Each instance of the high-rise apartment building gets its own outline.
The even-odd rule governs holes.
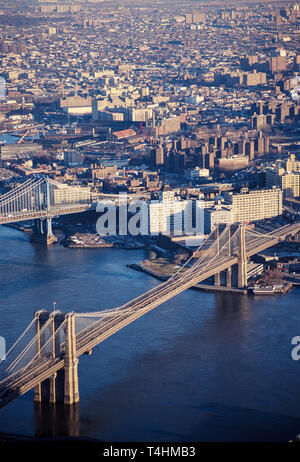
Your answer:
[[[300,161],[297,161],[295,157],[295,154],[290,154],[288,159],[287,159],[285,164],[285,168],[287,172],[300,172]]]
[[[275,186],[281,189],[283,193],[283,198],[294,197],[298,197],[300,194],[300,161],[297,161],[294,154],[291,154],[285,163],[285,168],[281,166],[276,168],[271,168],[266,171],[266,186],[269,187]]]
[[[287,61],[286,54],[285,50],[279,50],[274,53],[274,56],[271,56],[270,65],[270,71],[273,73],[281,72],[282,71],[286,71],[287,67]]]
[[[266,186],[269,187],[275,186],[281,189],[284,199],[290,197],[299,197],[299,186],[300,172],[288,172],[283,168],[279,168],[277,169],[271,169],[266,171]]]
[[[69,186],[65,184],[58,184],[56,185],[51,185],[50,190],[50,200],[53,205],[67,204],[78,203],[85,203],[90,201],[91,195],[91,191],[89,187],[73,186]]]
[[[262,72],[258,72],[254,71],[255,72],[247,72],[243,74],[243,84],[247,86],[254,86],[259,85],[266,84],[266,73]]]
[[[234,219],[233,210],[231,205],[217,204],[212,207],[204,209],[204,233],[209,234],[215,229],[217,225],[222,224],[234,224]]]
[[[165,157],[164,150],[163,146],[159,146],[153,149],[152,149],[150,154],[151,156],[151,162],[153,166],[159,167],[164,165],[164,161]]]
[[[249,191],[247,188],[243,188],[240,193],[235,194],[231,192],[225,192],[223,193],[226,204],[232,205],[233,215],[234,222],[240,223],[254,221],[277,216],[282,214],[282,191],[278,188],[274,187],[271,189],[262,189]]]
[[[149,205],[149,235],[167,234],[165,235],[173,234],[177,234],[181,235],[183,231],[184,227],[184,211],[187,201],[182,201],[179,200],[175,201],[164,201],[155,203],[151,202]]]
[[[204,23],[206,18],[204,13],[198,12],[194,12],[196,13],[189,13],[185,15],[185,20],[186,24],[197,24]]]
[[[230,171],[243,169],[249,165],[249,157],[242,155],[234,155],[232,156],[231,156],[215,159],[215,166],[218,170],[223,171]]]

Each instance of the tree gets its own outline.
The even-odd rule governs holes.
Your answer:
[[[181,253],[176,254],[173,259],[173,263],[176,265],[180,265],[184,262],[189,258],[189,255],[186,253],[181,252]]]

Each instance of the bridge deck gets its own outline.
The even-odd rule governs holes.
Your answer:
[[[23,212],[13,213],[9,215],[5,216],[0,216],[0,225],[5,224],[18,222],[37,219],[53,218],[53,217],[61,215],[65,215],[82,212],[87,210],[91,208],[90,204],[70,204],[63,207],[61,206],[52,207],[48,209],[36,211]]]

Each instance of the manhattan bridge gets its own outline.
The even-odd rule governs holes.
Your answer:
[[[77,203],[56,204],[54,199],[53,190],[59,184],[48,178],[38,178],[32,177],[16,188],[4,194],[0,198],[0,224],[6,224],[29,220],[35,220],[37,233],[45,236],[45,240],[49,243],[55,239],[52,230],[52,219],[56,216],[82,212],[85,211],[91,207],[90,201],[81,201]]]

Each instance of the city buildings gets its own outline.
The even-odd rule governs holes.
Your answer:
[[[295,154],[291,154],[282,165],[281,163],[274,167],[266,169],[266,186],[269,187],[275,186],[281,189],[283,193],[283,199],[294,197],[299,197],[300,193],[299,185],[300,173],[300,162],[296,160]]]
[[[283,198],[295,197],[299,197],[299,182],[300,176],[299,172],[293,172],[287,171],[283,168],[277,168],[271,169],[266,171],[266,186],[269,187],[275,186],[281,189],[283,194]]]
[[[159,234],[168,234],[166,235],[175,234],[182,234],[184,229],[184,212],[187,207],[188,202],[175,197],[175,192],[166,190],[161,192],[159,195],[159,200],[156,202],[152,200],[149,204],[149,236],[156,236]],[[192,224],[192,208],[191,210],[190,219]]]
[[[204,209],[204,234],[209,234],[215,229],[217,225],[226,224],[230,225],[234,223],[234,218],[233,207],[230,205],[225,205],[220,203],[216,203],[213,207]]]
[[[83,157],[82,153],[75,150],[67,150],[65,151],[64,152],[64,160],[65,164],[71,167],[79,166],[82,165],[83,161]]]
[[[178,439],[178,435],[201,437],[199,422],[206,426],[203,433],[212,440],[219,424],[223,437],[232,439],[235,420],[240,439],[258,437],[260,429],[268,438],[290,440],[288,429],[298,425],[295,419],[298,387],[294,382],[289,395],[286,377],[297,377],[287,350],[295,330],[294,323],[286,322],[287,310],[285,305],[280,319],[280,302],[269,309],[250,309],[252,299],[243,297],[248,277],[254,277],[263,270],[263,265],[246,262],[251,253],[244,249],[244,233],[255,242],[269,241],[256,233],[272,231],[299,218],[300,134],[300,65],[299,42],[300,8],[295,1],[243,2],[178,0],[23,0],[17,1],[1,0],[0,20],[0,192],[15,198],[9,208],[3,199],[3,217],[16,209],[25,214],[31,204],[41,205],[34,227],[42,233],[37,245],[24,238],[19,239],[15,230],[3,228],[5,251],[1,259],[2,268],[19,247],[29,247],[14,259],[3,279],[2,314],[14,316],[13,299],[17,300],[18,331],[23,312],[22,288],[26,287],[27,309],[52,308],[56,280],[60,280],[57,302],[59,310],[80,309],[80,305],[93,314],[86,318],[77,316],[75,334],[80,334],[79,342],[74,342],[73,315],[66,318],[66,328],[52,347],[46,348],[44,334],[52,341],[56,318],[62,320],[61,312],[52,313],[36,350],[33,344],[33,366],[40,361],[61,363],[64,348],[66,377],[74,376],[76,351],[87,331],[80,331],[90,320],[93,330],[95,310],[118,306],[138,295],[139,288],[149,283],[150,295],[125,305],[126,314],[136,319],[132,307],[146,311],[156,306],[158,291],[139,274],[134,283],[132,270],[125,268],[144,251],[129,256],[114,250],[96,250],[101,245],[128,247],[127,230],[132,236],[129,248],[146,246],[172,260],[171,270],[180,272],[173,294],[196,282],[183,272],[198,259],[189,276],[209,270],[215,285],[204,289],[228,292],[214,296],[193,291],[184,296],[190,305],[184,323],[175,315],[174,306],[145,326],[156,326],[132,342],[141,349],[135,362],[130,355],[126,375],[117,383],[118,364],[111,364],[115,372],[103,381],[103,367],[99,367],[100,385],[96,383],[92,417],[84,410],[83,432],[98,432],[101,441],[121,434],[121,439],[138,428],[140,439],[145,435]],[[71,410],[55,407],[36,406],[34,419],[30,411],[27,417],[36,427],[25,431],[40,436],[45,431],[54,435],[60,427],[73,435],[78,433],[77,405]],[[54,232],[56,226],[65,232],[66,239],[80,228],[82,235],[74,246],[95,246],[94,252],[58,249],[50,253],[40,250],[41,237],[49,243],[52,216]],[[112,233],[124,234],[103,239],[94,233],[106,234],[105,227],[94,229],[100,213],[99,202],[115,206],[114,213],[130,209],[123,222],[113,219]],[[199,251],[193,251],[218,225],[248,224],[227,229],[219,241],[214,234]],[[13,191],[26,182],[30,185],[36,178],[40,181],[40,194],[30,187],[25,202]],[[114,332],[119,315],[109,322],[104,311],[99,329],[103,340],[103,326]],[[157,325],[171,340],[168,349],[152,335]],[[285,392],[280,394],[271,374],[282,368]],[[196,399],[208,402],[210,386],[219,406],[195,406]],[[42,284],[41,305],[29,301],[30,287],[37,293],[38,284]],[[171,379],[158,376],[152,366],[158,358],[157,364],[172,372]],[[190,383],[193,357],[200,377],[199,383]],[[267,335],[264,328],[277,319],[278,335]],[[135,208],[142,212],[141,235],[137,237],[138,225],[133,216]],[[157,388],[153,394],[145,392],[144,386],[152,377]],[[182,411],[176,400],[178,386],[185,394]],[[112,417],[127,409],[130,418],[120,418],[116,427]],[[156,401],[148,413],[139,400],[145,398],[151,406],[151,395]],[[56,377],[51,378],[50,402],[55,400]],[[249,384],[249,371],[255,371],[251,393],[243,386]],[[238,264],[229,269],[226,260],[219,266],[224,254]],[[173,277],[159,295],[163,299],[174,282]],[[74,215],[60,216],[60,206],[67,212],[86,210]],[[148,415],[151,423],[143,434],[141,425]],[[269,422],[276,415],[276,427],[273,438]],[[166,406],[159,406],[158,394],[166,396]],[[158,419],[168,424],[166,428],[154,428]],[[233,397],[240,388],[237,413]],[[125,366],[126,354],[122,353],[119,371]],[[83,265],[87,258],[88,268],[79,270],[76,261]],[[1,397],[15,396],[14,387]],[[101,419],[95,421],[98,399]],[[286,246],[298,250],[296,242],[287,242]],[[211,414],[218,416],[217,426],[211,421]],[[187,361],[189,367],[186,376],[181,374]],[[118,405],[116,412],[112,408],[109,397]],[[36,318],[32,330],[42,327]],[[211,244],[209,258],[202,259]],[[162,391],[162,383],[174,389]],[[273,365],[269,351],[277,356]],[[252,424],[247,426],[247,408]],[[138,385],[137,392],[125,388]],[[152,354],[157,345],[161,355]],[[262,259],[277,261],[273,255]],[[34,228],[31,220],[24,228]],[[298,268],[295,262],[285,268]],[[260,335],[267,343],[259,345]],[[63,290],[70,283],[74,290]],[[172,273],[164,267],[166,278]],[[245,369],[245,381],[239,381]],[[22,417],[20,432],[25,428]],[[197,363],[203,357],[203,368]],[[108,399],[107,411],[102,405]]]
[[[189,170],[185,170],[184,174],[184,178],[189,181],[197,181],[202,178],[206,178],[209,177],[209,169],[202,168],[202,170],[200,167],[196,167],[193,169]]]
[[[91,196],[91,192],[89,187],[75,186],[69,186],[65,184],[51,184],[50,191],[50,196],[51,204],[56,205],[68,204],[77,203],[85,203],[90,201]]]
[[[255,221],[278,216],[282,214],[282,191],[278,188],[275,187],[271,189],[249,190],[247,188],[243,188],[240,193],[224,192],[223,195],[226,203],[232,206],[233,220],[236,223],[241,223]]]
[[[297,133],[299,126],[299,100],[297,90],[299,59],[296,30],[300,19],[296,5],[250,4],[246,6],[196,5],[189,2],[175,2],[172,9],[162,1],[154,11],[146,4],[141,8],[128,8],[126,2],[117,6],[87,2],[57,2],[33,2],[24,13],[24,24],[0,25],[0,73],[5,89],[0,96],[0,134],[13,133],[16,143],[1,145],[1,165],[9,175],[18,174],[18,184],[30,175],[43,174],[68,187],[89,187],[94,200],[104,194],[118,194],[122,192],[158,200],[159,205],[152,207],[152,228],[159,232],[169,226],[173,232],[180,226],[185,200],[192,196],[192,220],[195,225],[196,210],[202,210],[201,233],[204,233],[204,209],[209,208],[206,214],[210,230],[216,223],[231,222],[230,204],[235,221],[252,221],[282,213],[280,207],[270,202],[263,188],[281,190],[284,199],[299,197],[299,177]],[[242,198],[250,197],[248,213],[237,212],[236,198],[243,186],[250,189]],[[233,203],[221,204],[221,208],[210,201],[217,201],[224,190],[232,191]],[[167,184],[176,194],[172,200],[156,199]],[[256,195],[269,205],[258,207]],[[196,205],[196,198],[200,196],[206,205]],[[197,195],[189,194],[194,187],[198,189]],[[4,189],[12,186],[3,181]]]

